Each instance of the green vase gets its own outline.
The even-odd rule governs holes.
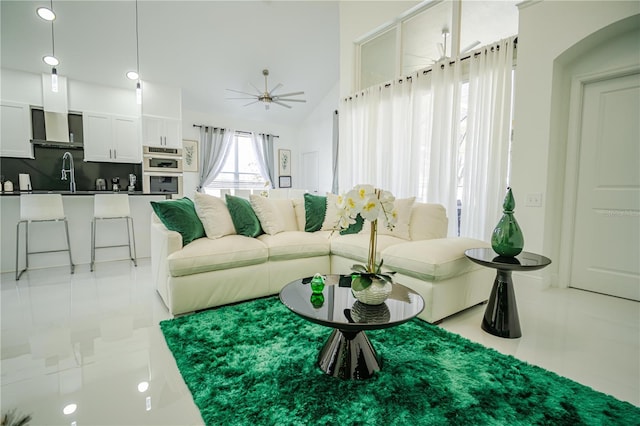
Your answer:
[[[513,212],[515,208],[515,200],[513,196],[511,188],[507,188],[507,193],[504,200],[503,207],[503,215],[493,231],[491,242],[493,250],[499,255],[507,257],[512,257],[516,256],[523,250],[524,244],[524,238],[520,227],[514,216]]]

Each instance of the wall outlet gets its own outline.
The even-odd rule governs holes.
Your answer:
[[[530,193],[526,195],[525,206],[532,207],[541,207],[542,205],[542,194],[540,193]]]

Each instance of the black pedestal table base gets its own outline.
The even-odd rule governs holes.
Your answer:
[[[519,319],[511,271],[498,270],[481,325],[482,329],[493,335],[506,338],[518,338],[522,336]]]
[[[334,329],[320,353],[318,357],[318,364],[322,371],[329,375],[343,379],[367,379],[373,376],[375,372],[380,371],[382,363],[370,341],[364,331],[351,332]]]

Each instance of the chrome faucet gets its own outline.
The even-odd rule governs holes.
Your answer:
[[[70,152],[65,152],[63,156],[62,163],[62,175],[61,180],[67,180],[67,175],[69,172],[71,176],[70,185],[70,192],[76,192],[75,171],[73,158]],[[69,158],[69,169],[65,170],[65,160]]]

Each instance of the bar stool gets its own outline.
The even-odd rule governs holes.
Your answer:
[[[17,224],[16,239],[16,281],[19,280],[22,273],[28,269],[29,263],[29,255],[47,253],[67,251],[69,254],[69,259],[71,274],[74,273],[75,266],[72,260],[68,227],[68,223],[64,211],[61,194],[20,194],[20,220]],[[65,229],[67,249],[60,249],[30,252],[29,249],[29,225],[33,222],[60,222],[64,223]],[[19,232],[21,223],[25,223],[25,269],[19,270]]]
[[[93,271],[95,262],[95,250],[99,248],[129,247],[129,257],[137,268],[137,262],[135,244],[135,235],[132,218],[130,212],[129,198],[127,194],[96,194],[94,197],[94,216],[92,220],[91,237],[91,263],[90,270]],[[97,220],[114,220],[116,219],[125,219],[127,226],[128,243],[124,244],[103,246],[96,246],[95,240],[96,236],[96,226]]]

